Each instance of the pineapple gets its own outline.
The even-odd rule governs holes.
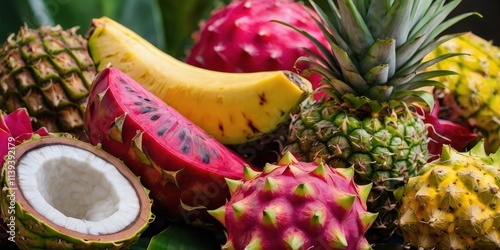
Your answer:
[[[438,80],[446,86],[446,88],[436,88],[435,95],[443,103],[440,115],[442,118],[473,127],[480,136],[484,138],[486,153],[492,153],[496,152],[500,145],[500,111],[498,108],[500,105],[500,86],[499,82],[500,74],[500,48],[474,33],[469,32],[444,43],[431,52],[426,58],[432,59],[438,56],[452,52],[457,52],[466,53],[467,55],[449,58],[438,63],[428,68],[428,70],[445,69],[456,71],[458,75],[441,76]]]
[[[349,0],[328,0],[332,12],[325,12],[313,1],[309,1],[321,18],[317,22],[330,42],[331,49],[324,46],[312,36],[298,28],[288,25],[315,42],[322,54],[311,53],[309,57],[303,57],[299,59],[311,62],[315,65],[310,70],[323,75],[323,90],[328,97],[316,102],[304,103],[301,111],[294,119],[283,152],[290,151],[302,161],[311,161],[320,156],[328,165],[336,167],[354,167],[356,171],[355,181],[361,185],[373,182],[373,188],[368,199],[368,210],[380,214],[366,235],[373,243],[385,240],[396,231],[397,206],[393,191],[404,185],[408,178],[415,175],[420,167],[425,164],[429,156],[427,146],[429,140],[424,122],[416,113],[414,105],[433,107],[434,101],[432,93],[421,88],[444,85],[430,78],[453,73],[447,70],[421,71],[430,65],[445,58],[459,54],[448,54],[428,62],[423,61],[424,56],[440,44],[459,34],[440,36],[441,31],[473,13],[464,14],[444,22],[448,14],[462,1],[426,0],[398,0],[394,1],[370,0],[359,1]]]
[[[35,30],[23,25],[17,35],[11,34],[0,49],[0,109],[9,113],[21,107],[26,107],[32,119],[34,128],[46,127],[50,132],[68,132],[78,136],[83,135],[83,113],[87,100],[90,84],[96,73],[95,66],[87,50],[87,41],[81,36],[76,33],[77,27],[65,30],[58,26],[43,26]]]

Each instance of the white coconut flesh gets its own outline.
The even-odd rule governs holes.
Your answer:
[[[18,183],[25,199],[29,202],[31,207],[47,219],[57,225],[83,234],[100,235],[118,233],[136,220],[140,212],[140,203],[136,192],[130,183],[111,163],[88,151],[68,145],[54,144],[32,149],[19,160],[17,167]]]

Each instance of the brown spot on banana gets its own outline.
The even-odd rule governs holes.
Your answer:
[[[221,132],[221,136],[224,136],[224,126],[222,122],[223,121],[219,121],[218,127]]]
[[[220,120],[219,122],[219,126],[218,124],[219,130],[223,132],[224,131],[224,127],[222,122]]]
[[[267,103],[267,101],[265,93],[261,93],[263,94],[259,94],[259,100],[260,98],[259,104],[262,106]]]
[[[89,34],[89,46],[94,60],[98,61],[110,54],[116,54],[116,56],[105,58],[100,69],[108,62],[133,78],[168,103],[181,114],[188,115],[190,120],[199,126],[224,144],[229,145],[236,145],[244,143],[272,130],[282,122],[284,118],[306,98],[312,93],[312,86],[306,79],[295,73],[288,71],[279,71],[244,73],[223,73],[195,69],[184,63],[156,49],[139,36],[130,30],[106,18],[93,20],[96,35]],[[185,91],[189,89],[203,89],[204,102],[192,102],[193,95],[196,91]],[[249,137],[250,132],[246,123],[251,118],[253,127],[258,128],[260,134]],[[250,95],[240,95],[242,89],[252,89],[254,94]],[[247,117],[242,119],[239,112],[246,112]],[[106,36],[98,35],[98,29],[102,32],[107,32]],[[219,126],[219,120],[223,125],[223,134]],[[181,75],[189,75],[189,81]],[[167,134],[169,130],[156,132]],[[210,110],[219,110],[219,112],[210,112]],[[281,116],[281,109],[286,113]],[[142,102],[144,106],[148,106],[146,102]],[[145,72],[150,76],[145,78]],[[227,86],[241,86],[236,88]],[[154,115],[153,111],[147,115]]]
[[[247,126],[251,129],[252,133],[256,134],[261,132],[260,131],[258,128],[255,127],[255,126],[252,121],[253,120],[247,120]]]

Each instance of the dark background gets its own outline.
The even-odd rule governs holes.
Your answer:
[[[499,27],[500,21],[500,0],[463,0],[450,16],[454,16],[459,14],[473,11],[478,12],[483,16],[482,18],[475,16],[468,17],[450,28],[448,32],[455,32],[470,31],[488,40],[493,40],[494,44],[500,46],[500,31]]]

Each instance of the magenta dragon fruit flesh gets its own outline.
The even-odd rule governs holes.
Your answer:
[[[243,169],[247,162],[240,156],[227,148],[168,105],[118,69],[114,68],[104,68],[96,77],[92,84],[87,108],[85,112],[85,128],[92,144],[101,144],[102,149],[119,158],[137,175],[144,186],[150,190],[150,195],[153,200],[153,206],[171,221],[178,221],[209,228],[222,226],[205,211],[209,209],[213,209],[223,205],[230,196],[225,178],[239,179],[243,177]]]

